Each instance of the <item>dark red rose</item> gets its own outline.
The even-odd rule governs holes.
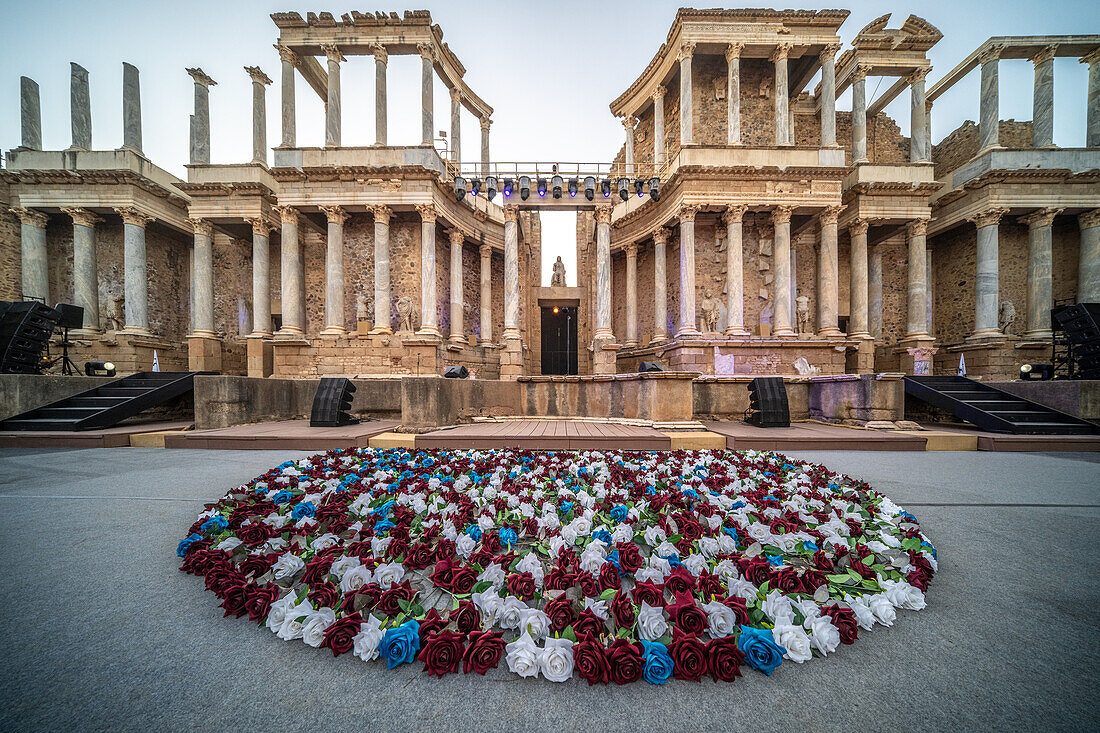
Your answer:
[[[626,591],[620,589],[615,595],[610,606],[610,610],[617,626],[624,628],[629,628],[633,627],[635,619],[635,607],[629,595]]]
[[[669,651],[674,663],[674,669],[673,674],[676,679],[691,681],[699,680],[708,668],[708,658],[705,647],[693,636],[677,632],[674,632],[674,641],[669,647]]]
[[[551,630],[560,632],[573,623],[575,617],[573,607],[571,602],[564,593],[547,602],[544,607],[544,611],[550,619],[550,626]]]
[[[644,664],[644,649],[640,643],[630,641],[626,639],[617,638],[607,651],[607,658],[610,669],[610,679],[620,685],[637,681],[641,676]]]
[[[497,667],[505,649],[505,643],[503,639],[503,632],[483,631],[472,631],[469,636],[469,643],[463,655],[463,672],[467,674],[473,671],[483,675],[489,670]]]
[[[858,554],[854,552],[849,555],[852,570],[853,570],[866,579],[875,579],[875,571],[861,560]]]
[[[675,595],[693,592],[696,588],[696,579],[682,564],[674,569],[665,582],[665,586],[669,591]]]
[[[830,617],[834,626],[838,629],[842,643],[851,644],[857,639],[858,633],[858,625],[855,613],[851,608],[842,607],[837,604],[833,603],[822,607],[822,613]]]
[[[590,573],[582,571],[576,575],[575,580],[576,585],[581,589],[582,594],[586,597],[595,597],[599,595],[600,591],[599,585],[595,577]]]
[[[267,618],[271,605],[280,597],[280,587],[274,584],[258,585],[252,583],[247,586],[245,606],[251,621],[262,622]]]
[[[923,592],[927,591],[929,582],[929,578],[921,570],[912,570],[906,577],[906,581],[911,585]]]
[[[443,538],[438,540],[434,553],[436,560],[448,560],[454,557],[455,553],[455,542],[449,539]]]
[[[456,594],[463,594],[471,592],[473,587],[477,581],[477,572],[472,566],[459,566],[454,571],[452,579],[452,591]]]
[[[693,545],[692,541],[686,538],[682,538],[673,544],[677,549],[681,557],[686,557],[692,553],[693,549]]]
[[[774,573],[773,578],[775,586],[787,593],[796,593],[805,592],[801,578],[793,566],[784,566]]]
[[[453,590],[453,579],[456,566],[456,562],[452,559],[441,559],[436,562],[433,572],[429,576],[432,583],[437,587],[446,590]]]
[[[428,611],[423,619],[419,620],[419,630],[420,644],[423,647],[430,636],[447,626],[448,621],[443,619],[434,607]]]
[[[498,535],[495,531],[491,533],[483,534],[482,539],[482,546],[491,552],[496,553],[501,549],[501,543]]]
[[[613,563],[609,562],[605,562],[601,567],[598,580],[600,589],[603,590],[616,589],[621,587],[621,578]]]
[[[336,621],[325,630],[322,646],[332,650],[334,657],[352,650],[354,637],[359,633],[362,622],[361,614],[356,612],[343,617]]]
[[[515,553],[511,551],[497,555],[493,558],[492,562],[500,565],[503,570],[507,571],[515,560]]]
[[[415,570],[419,570],[427,567],[431,563],[432,555],[432,549],[426,543],[416,543],[409,546],[407,554],[404,563],[407,567]]]
[[[248,525],[236,530],[236,536],[243,542],[250,547],[255,547],[265,542],[272,536],[274,531],[271,526],[262,522],[253,522]]]
[[[393,538],[387,545],[385,552],[385,558],[392,560],[396,560],[406,553],[408,549],[408,544],[406,540],[398,538]]]
[[[429,637],[417,657],[424,664],[424,672],[442,677],[445,673],[457,673],[464,654],[463,634],[446,630],[442,630]]]
[[[247,583],[242,581],[233,583],[225,587],[222,591],[223,602],[219,606],[225,609],[224,617],[231,615],[239,617],[245,614],[247,610],[246,606],[247,596]]]
[[[830,573],[834,572],[834,566],[833,562],[824,551],[819,549],[813,554],[813,562],[816,568],[822,571]]]
[[[546,574],[545,583],[547,590],[567,590],[573,586],[574,582],[573,574],[556,566]]]
[[[583,636],[573,646],[574,665],[580,677],[592,685],[599,683],[606,684],[610,681],[610,666],[603,646],[594,636]]]
[[[412,601],[415,595],[415,593],[411,587],[410,581],[406,581],[400,584],[393,584],[390,589],[383,592],[379,598],[377,605],[377,609],[383,613],[391,616],[402,612],[398,600]]]
[[[507,577],[507,583],[509,591],[512,595],[516,596],[525,601],[530,600],[534,595],[536,588],[534,578],[530,572],[524,572],[522,573],[515,573]]]
[[[683,538],[691,542],[699,539],[702,535],[702,529],[700,525],[697,521],[691,519],[687,519],[679,522],[679,532]]]
[[[310,602],[316,607],[334,607],[340,596],[338,588],[332,582],[327,582],[312,587],[307,596]]]
[[[659,585],[652,581],[642,581],[636,583],[633,592],[634,599],[639,605],[644,602],[653,607],[664,607],[665,601],[663,585]]]
[[[620,542],[615,546],[619,552],[620,567],[624,573],[633,573],[642,567],[644,563],[637,545],[633,542]]]
[[[726,595],[726,590],[719,576],[703,571],[698,579],[698,585],[700,593],[704,599],[714,596],[722,597]]]
[[[531,536],[538,536],[539,527],[538,520],[533,517],[523,520],[522,526],[525,533]]]
[[[737,639],[733,636],[710,639],[705,648],[707,655],[707,668],[712,678],[716,681],[732,682],[740,674],[740,667],[744,660],[744,655],[738,645]]]
[[[575,633],[578,637],[584,634],[589,634],[597,638],[605,629],[604,621],[590,610],[586,608],[579,613],[576,619],[572,624]]]
[[[738,596],[731,595],[721,600],[722,604],[731,609],[735,614],[738,625],[748,625],[750,622],[746,603],[744,599]]]
[[[239,571],[245,575],[257,578],[261,576],[269,570],[274,564],[278,558],[277,552],[264,555],[248,555],[238,566]]]
[[[479,565],[485,567],[493,562],[494,556],[492,552],[485,548],[481,548],[481,549],[471,554],[468,558],[469,563]]]
[[[467,599],[460,602],[458,608],[451,611],[449,615],[449,620],[454,621],[458,631],[464,634],[467,634],[481,627],[481,618],[480,613],[476,606],[472,601]]]
[[[689,593],[677,593],[675,597],[675,602],[667,608],[670,618],[678,629],[682,632],[697,637],[705,631],[707,623],[706,613],[698,607],[693,596]]]
[[[372,582],[361,587],[357,592],[346,593],[343,603],[344,608],[352,608],[354,602],[357,597],[362,597],[366,600],[361,602],[361,608],[374,608],[377,604],[382,594],[382,590],[378,583]]]
[[[758,586],[769,580],[771,575],[771,566],[767,559],[760,555],[757,555],[750,558],[742,558],[739,562],[742,572],[749,581]]]

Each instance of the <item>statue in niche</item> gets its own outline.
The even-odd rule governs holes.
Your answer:
[[[566,273],[564,264],[562,261],[561,256],[558,256],[552,267],[551,287],[566,287]]]
[[[366,294],[362,293],[359,293],[356,298],[356,317],[357,321],[369,321],[371,316]]]
[[[413,302],[408,296],[403,296],[397,300],[396,306],[398,314],[400,331],[405,332],[411,332],[415,331],[415,326],[413,314]]]
[[[116,331],[121,330],[125,327],[124,314],[124,295],[117,293],[111,296],[108,301],[106,311],[106,330],[111,331]]]
[[[717,78],[714,83],[714,100],[719,101],[726,99],[726,87],[727,83],[724,78]]]
[[[810,300],[808,296],[801,295],[796,298],[796,311],[798,327],[798,333],[803,334],[812,333],[812,328],[810,306]]]
[[[700,318],[703,333],[716,333],[720,315],[720,302],[715,298],[711,289],[707,288],[704,292],[704,297],[700,304]]]
[[[1016,319],[1016,310],[1011,300],[1005,300],[1001,302],[999,318],[1000,330],[1006,335],[1011,335],[1010,330]]]
[[[759,314],[759,324],[762,326],[766,325],[770,326],[773,313],[773,308],[770,300],[768,300],[762,308]]]

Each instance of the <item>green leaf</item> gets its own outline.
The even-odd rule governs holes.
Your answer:
[[[673,638],[669,635],[665,635],[656,640],[657,642],[665,645],[669,645],[673,642]]]
[[[476,583],[472,590],[472,593],[480,593],[485,591],[489,588],[492,587],[492,583],[489,581],[483,581]]]
[[[759,590],[766,595],[769,590],[769,585],[770,581],[766,581],[759,586]]]
[[[607,601],[611,600],[616,594],[616,590],[612,588],[604,591],[600,594],[600,599]]]
[[[826,576],[827,580],[832,583],[840,584],[845,583],[849,580],[850,576],[848,574],[838,575],[831,574]]]
[[[411,605],[410,601],[402,599],[398,599],[397,603],[402,612],[407,612]]]
[[[630,639],[632,634],[631,629],[625,628],[620,628],[616,633],[616,637],[624,639]]]
[[[572,626],[570,625],[565,628],[561,635],[561,637],[569,640],[573,642],[577,642],[577,637]]]
[[[459,598],[455,597],[453,599],[452,605],[452,609],[458,609],[460,604]]]

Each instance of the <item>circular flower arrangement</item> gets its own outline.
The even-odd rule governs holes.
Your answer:
[[[245,616],[282,638],[386,663],[390,669],[419,660],[428,674],[485,672],[502,664],[515,674],[561,682],[576,675],[590,683],[664,682],[669,679],[734,681],[745,665],[769,675],[785,660],[801,663],[855,641],[859,630],[894,624],[896,609],[919,610],[937,564],[935,550],[911,515],[863,483],[774,453],[713,451],[637,452],[418,451],[365,449],[324,453],[278,466],[205,508],[177,549],[185,571],[203,576],[227,615]]]

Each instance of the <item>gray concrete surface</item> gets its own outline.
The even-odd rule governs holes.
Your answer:
[[[127,448],[73,451],[0,450],[0,546],[6,599],[1,605],[0,730],[446,730],[473,731],[580,730],[786,730],[1085,729],[1094,727],[1098,688],[1095,661],[1100,655],[1095,609],[1100,605],[1096,546],[1100,533],[1100,457],[1078,454],[890,453],[817,452],[799,455],[865,479],[913,511],[937,546],[941,563],[924,612],[901,612],[894,628],[863,632],[855,645],[801,666],[786,662],[771,678],[749,671],[733,685],[677,682],[591,688],[577,679],[563,684],[514,680],[510,675],[425,677],[418,664],[394,670],[279,639],[243,619],[225,619],[198,579],[179,572],[174,547],[203,504],[293,454],[280,452],[190,451]]]

